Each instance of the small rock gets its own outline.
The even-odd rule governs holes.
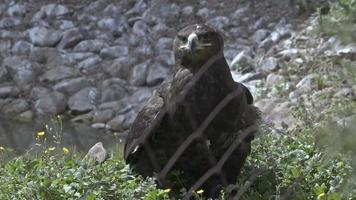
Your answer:
[[[3,117],[9,117],[7,116],[13,117],[29,109],[29,103],[24,99],[15,99],[8,104],[3,107],[2,111]]]
[[[225,28],[230,25],[229,24],[230,22],[228,18],[224,16],[220,16],[216,17],[208,21],[207,24],[212,27],[218,30],[221,30]]]
[[[316,79],[320,76],[317,74],[310,74],[306,76],[301,80],[297,83],[296,88],[300,90],[307,91],[311,90],[312,88],[316,86]]]
[[[108,59],[113,59],[125,56],[127,56],[129,51],[127,46],[115,46],[111,47],[105,48],[100,51],[100,55],[103,59],[110,58]]]
[[[164,67],[158,63],[155,63],[149,68],[147,77],[146,82],[148,86],[153,86],[157,85],[161,83],[165,80],[169,78],[170,78],[171,72],[169,69]]]
[[[101,65],[102,59],[98,56],[95,55],[94,57],[90,57],[80,62],[76,67],[77,68],[84,74],[93,74],[102,71],[101,69]]]
[[[12,18],[6,17],[4,19],[3,17],[0,21],[0,28],[11,28],[21,25],[21,20],[16,18]]]
[[[74,94],[74,95],[69,98],[68,103],[69,109],[76,112],[82,112],[80,113],[87,112],[94,109],[96,104],[97,104],[99,95],[99,92],[96,88],[92,87],[87,87]]]
[[[246,51],[243,51],[238,54],[238,55],[234,57],[230,65],[232,69],[248,69],[253,68],[254,65],[253,60],[248,54]]]
[[[183,8],[182,11],[182,15],[187,16],[185,17],[189,17],[192,16],[194,9],[192,6],[187,6]]]
[[[73,47],[81,41],[84,37],[81,32],[77,28],[73,28],[73,29],[66,30],[63,34],[63,36],[59,44],[58,45],[59,48],[64,49],[71,48]]]
[[[285,80],[284,76],[283,76],[276,74],[272,73],[268,75],[266,79],[266,86],[269,87],[275,86],[281,84],[285,82]]]
[[[62,34],[59,32],[52,29],[48,29],[43,27],[35,27],[33,28],[28,30],[28,33],[30,41],[35,45],[45,47],[52,47],[56,46],[61,39],[62,38]]]
[[[256,43],[260,43],[262,41],[269,35],[269,31],[264,29],[260,29],[258,30],[252,35],[251,40]]]
[[[172,49],[173,39],[168,37],[160,37],[156,45],[155,46],[155,50],[159,52],[163,50],[168,50]]]
[[[195,14],[198,16],[204,19],[206,19],[210,18],[210,16],[214,13],[207,8],[202,8]]]
[[[149,61],[144,62],[133,67],[130,79],[130,83],[137,86],[142,86],[146,84],[146,82],[148,71],[148,67],[150,63],[150,60],[147,60]]]
[[[90,85],[87,79],[83,77],[80,77],[72,79],[67,79],[60,82],[53,86],[53,89],[57,90],[57,91],[65,93],[71,95],[80,90],[86,87],[89,87]]]
[[[106,160],[108,155],[106,150],[103,146],[102,142],[99,142],[94,145],[94,146],[90,148],[86,156],[85,157],[93,160],[99,162],[97,163],[102,163]]]
[[[15,86],[11,86],[11,85],[9,86],[1,86],[0,89],[0,98],[11,98],[16,97],[18,96],[20,92],[19,89]]]
[[[109,121],[109,120],[113,118],[114,114],[114,111],[110,109],[105,109],[107,110],[98,110],[93,112],[93,122],[96,123],[105,123]]]
[[[150,32],[150,28],[144,21],[140,20],[135,22],[132,29],[133,33],[140,37],[144,37],[145,36]]]
[[[90,125],[92,126],[91,127],[95,129],[105,129],[107,127],[105,123],[94,123]]]
[[[33,20],[37,20],[47,18],[56,18],[64,16],[68,14],[69,14],[69,10],[66,6],[58,4],[47,4],[49,5],[42,6],[40,11],[35,14],[33,18]]]
[[[36,86],[34,87],[33,87],[30,93],[30,98],[34,100],[37,100],[42,97],[48,94],[49,93],[50,93],[49,89],[48,89],[44,87]]]
[[[156,61],[157,61],[163,65],[164,66],[170,67],[174,65],[175,63],[174,55],[173,51],[169,50],[165,50],[161,51],[159,55],[156,57]]]
[[[125,120],[126,119],[124,115],[119,115],[117,116],[107,123],[110,130],[117,131],[123,131],[128,129],[129,128],[124,126]]]
[[[105,87],[102,87],[101,102],[101,103],[114,101],[119,100],[127,94],[127,92],[125,88],[120,84],[111,84]],[[103,86],[105,85],[104,83]]]
[[[47,114],[54,115],[60,113],[64,111],[66,107],[66,100],[65,96],[61,93],[56,91],[52,92],[51,92],[39,97],[36,101],[34,106],[36,111],[37,112],[41,114]]]
[[[137,57],[127,56],[126,57],[122,57],[114,60],[112,64],[110,65],[104,65],[103,67],[105,71],[113,77],[119,77],[119,78],[127,80],[129,77],[131,70],[132,66],[136,64],[137,62]]]
[[[109,46],[105,41],[96,39],[92,39],[94,40],[86,40],[82,41],[79,43],[74,47],[74,51],[79,52],[91,52],[98,53],[103,49],[109,47]]]
[[[337,89],[337,91],[334,95],[335,97],[339,97],[339,98],[343,97],[347,97],[353,99],[355,98],[355,94],[353,90],[350,88],[340,88],[342,89]]]
[[[41,75],[40,81],[44,81],[55,82],[65,79],[73,77],[79,74],[78,73],[74,68],[63,66],[58,66],[58,67],[51,69],[48,71],[42,76]]]
[[[15,82],[18,87],[25,90],[29,89],[29,88],[35,79],[36,76],[34,70],[32,63],[19,57],[14,56],[16,57],[10,57],[5,59],[3,64],[7,69],[12,78]]]
[[[22,40],[18,41],[13,45],[13,46],[11,50],[13,54],[20,55],[29,55],[31,51],[34,46],[34,45],[26,41]]]
[[[16,4],[11,6],[10,6],[7,11],[8,15],[12,17],[24,17],[26,15],[27,11],[27,9],[25,5],[20,4]]]
[[[277,70],[279,66],[278,65],[278,59],[273,57],[271,57],[264,59],[260,64],[261,70],[267,72],[272,72]]]

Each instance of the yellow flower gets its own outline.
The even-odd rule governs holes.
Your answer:
[[[325,195],[325,193],[321,193],[318,195],[318,199],[320,199],[324,197]]]
[[[38,133],[37,131],[37,136],[41,137],[45,135],[45,132],[43,131],[39,131]]]
[[[201,194],[205,191],[202,189],[199,190],[195,193],[200,194]]]
[[[64,154],[68,154],[70,152],[68,148],[64,147],[63,146],[63,150],[62,148]]]
[[[54,151],[55,149],[55,147],[51,147],[47,149],[50,151]]]
[[[172,190],[169,188],[166,189],[162,192],[167,193],[168,193]]]
[[[4,150],[5,148],[2,146],[0,146],[0,150]]]

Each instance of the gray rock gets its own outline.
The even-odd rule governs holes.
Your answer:
[[[21,20],[17,18],[4,17],[6,18],[2,18],[0,21],[0,28],[11,28],[21,25]]]
[[[64,16],[68,14],[69,14],[69,10],[66,6],[58,4],[47,4],[49,5],[42,6],[40,11],[35,14],[33,18],[33,20],[37,20],[45,18],[56,18]]]
[[[12,17],[24,17],[26,15],[27,11],[27,9],[25,5],[21,4],[16,4],[11,6],[7,9],[7,11],[8,15]]]
[[[10,80],[10,76],[5,66],[1,66],[0,64],[0,82],[2,83],[8,80]]]
[[[63,31],[63,36],[59,44],[58,43],[58,47],[63,49],[72,48],[82,40],[83,40],[84,36],[83,35],[79,30],[78,28],[74,28],[67,30],[64,33]]]
[[[108,17],[104,17],[106,18],[101,18],[103,19],[99,20],[97,24],[99,28],[106,30],[114,30],[115,28],[116,26],[117,28],[117,24],[114,18]]]
[[[258,30],[252,35],[251,40],[256,43],[260,43],[262,41],[269,35],[269,31],[264,29],[260,29]]]
[[[169,69],[164,67],[158,63],[153,63],[155,64],[152,64],[148,71],[148,73],[147,77],[146,82],[148,86],[153,86],[157,85],[170,78],[171,72]]]
[[[72,65],[72,66],[77,64],[81,61],[90,57],[92,57],[96,54],[92,53],[66,53],[61,55],[62,60],[66,61],[64,63],[68,65]]]
[[[194,7],[192,6],[187,6],[183,8],[182,11],[182,15],[188,17],[192,16],[193,15]]]
[[[162,51],[161,51],[159,55],[156,57],[156,61],[157,61],[163,65],[164,66],[165,66],[169,67],[174,65],[175,63],[174,55],[173,51],[169,50],[164,50]]]
[[[140,105],[144,105],[144,104],[152,95],[153,88],[144,87],[142,88],[140,88],[133,93],[130,98],[129,102],[135,102]]]
[[[288,98],[289,96],[289,100],[293,103],[296,103],[301,95],[300,92],[296,91],[292,91],[291,93],[290,91]]]
[[[15,86],[10,85],[8,86],[0,86],[0,98],[13,98],[18,96],[20,92],[18,88]]]
[[[29,38],[32,43],[37,46],[48,47],[52,47],[56,46],[61,39],[62,38],[62,34],[58,31],[52,29],[48,29],[43,27],[35,27],[28,30],[28,32]]]
[[[84,156],[98,162],[99,163],[103,163],[107,158],[108,157],[106,149],[103,146],[102,142],[99,142],[94,145],[94,146],[90,148],[86,156]]]
[[[347,97],[353,99],[355,99],[355,95],[354,91],[350,88],[340,88],[342,89],[337,89],[337,92],[333,95],[336,97]]]
[[[105,109],[107,110],[98,110],[93,112],[93,122],[96,123],[105,123],[109,121],[109,120],[113,118],[114,114],[114,111],[110,109]]]
[[[10,57],[5,59],[3,64],[7,69],[7,70],[12,78],[15,82],[17,86],[21,89],[27,90],[34,81],[36,76],[34,70],[32,63],[19,57],[14,56],[16,57]]]
[[[33,87],[30,93],[30,98],[34,100],[37,100],[43,96],[48,95],[46,94],[50,93],[49,89],[48,89],[44,87],[36,86],[37,87]]]
[[[256,102],[255,105],[256,106],[260,109],[263,114],[263,117],[266,122],[275,124],[276,128],[282,129],[286,124],[288,127],[288,129],[291,129],[297,125],[296,120],[292,115],[292,107],[290,102],[283,101],[282,99],[263,99],[263,100]]]
[[[146,84],[147,75],[148,73],[148,67],[150,63],[150,60],[147,61],[142,63],[141,63],[133,67],[131,74],[130,81],[130,83],[137,86],[141,86]]]
[[[11,50],[13,54],[20,55],[29,55],[31,51],[34,46],[34,45],[26,41],[22,40],[18,41],[13,45],[13,46]]]
[[[110,4],[108,5],[107,5],[105,9],[103,11],[103,15],[106,16],[113,17],[117,17],[121,15],[123,10],[123,7],[119,6],[121,5]]]
[[[274,86],[279,85],[285,82],[285,80],[284,76],[283,76],[276,74],[272,73],[268,75],[266,79],[266,85],[267,87],[271,87]]]
[[[56,48],[42,47],[33,47],[31,50],[30,54],[30,58],[33,62],[34,61],[41,63],[46,63],[48,67],[54,67],[60,65],[64,65],[63,60],[60,53]]]
[[[93,74],[102,71],[101,69],[101,65],[102,59],[98,56],[95,55],[94,57],[90,57],[80,62],[76,67],[77,68],[84,74]]]
[[[74,51],[81,52],[91,52],[98,53],[103,49],[109,47],[109,46],[105,41],[96,39],[92,39],[94,40],[86,40],[82,41],[74,47]]]
[[[261,42],[259,43],[258,48],[258,52],[267,52],[274,44],[274,43],[269,37],[267,38]]]
[[[261,61],[260,66],[261,70],[267,72],[272,72],[277,70],[279,66],[278,63],[278,59],[273,57],[269,57]]]
[[[75,28],[75,26],[73,22],[69,20],[60,20],[60,22],[59,29],[64,30]]]
[[[80,78],[68,79],[64,80],[60,82],[53,86],[53,89],[67,94],[72,95],[76,92],[82,89],[90,86],[90,85],[87,79],[83,77],[78,77]]]
[[[231,74],[233,75],[233,79],[239,82],[243,82],[244,83],[249,82],[255,80],[259,80],[263,78],[264,78],[265,75],[261,73],[256,73],[250,72],[252,73],[246,73],[242,75],[239,75],[235,73]]]
[[[112,64],[110,65],[104,65],[103,67],[106,72],[113,77],[118,77],[125,80],[128,80],[130,75],[132,66],[137,63],[137,57],[127,56],[126,57],[122,57],[114,60]]]
[[[33,121],[34,115],[33,111],[32,110],[28,110],[24,112],[23,112],[18,115],[16,119],[18,119],[22,121],[30,122]]]
[[[130,127],[126,125],[125,124],[125,119],[126,121],[125,115],[119,115],[117,116],[108,122],[107,124],[110,130],[117,131],[123,131],[128,129]]]
[[[249,10],[248,7],[244,6],[238,9],[230,15],[230,17],[235,23],[239,21],[244,17],[246,16],[246,12],[250,11]]]
[[[99,90],[93,87],[87,87],[74,94],[74,95],[69,98],[68,103],[69,108],[71,111],[80,112],[87,112],[94,109],[96,104],[97,104],[99,96]]]
[[[103,129],[107,128],[107,125],[104,123],[95,123],[91,124],[91,127],[95,129]]]
[[[172,49],[173,39],[168,37],[160,37],[158,41],[155,46],[155,50],[159,52],[163,50],[168,50]]]
[[[65,79],[73,77],[77,75],[78,75],[78,71],[73,68],[64,66],[58,66],[58,67],[51,69],[45,73],[45,74],[40,77],[40,81],[44,81],[55,82]]]
[[[160,22],[164,22],[172,24],[176,21],[179,16],[180,12],[180,6],[174,3],[163,2],[159,4],[155,4],[145,11],[142,16],[145,21],[150,23],[154,23],[155,24]]]
[[[229,24],[230,22],[228,18],[224,16],[220,16],[216,17],[208,21],[207,22],[208,25],[218,30],[221,30],[225,28],[230,25]]]
[[[138,36],[141,37],[145,37],[150,32],[150,28],[144,21],[140,20],[135,22],[132,28],[132,32]]]
[[[297,83],[296,88],[303,91],[308,91],[315,87],[316,85],[316,81],[319,76],[318,74],[310,74],[306,76],[301,80]]]
[[[230,65],[232,69],[240,69],[253,68],[254,65],[253,60],[250,56],[246,51],[241,51],[238,55],[234,57]]]
[[[29,103],[24,99],[15,99],[8,104],[3,107],[2,110],[3,117],[12,117],[17,115],[29,109]]]
[[[153,54],[152,47],[150,45],[146,44],[142,44],[136,48],[135,49],[132,53],[138,57],[142,57],[146,58]]]
[[[116,112],[118,112],[123,109],[124,106],[122,101],[113,101],[111,102],[106,102],[99,105],[98,107],[100,110],[104,110],[108,109],[112,110]]]
[[[37,113],[44,114],[49,114],[54,115],[60,113],[64,111],[66,107],[66,100],[65,95],[59,92],[55,91],[54,91],[41,96],[36,100],[35,105],[34,107]]]
[[[110,58],[108,59],[113,59],[125,56],[129,55],[128,54],[129,50],[127,46],[115,46],[111,47],[105,48],[100,51],[100,55],[103,59]]]
[[[26,35],[22,32],[18,31],[13,31],[15,30],[9,31],[0,29],[0,38],[2,38],[2,40],[8,40],[6,39],[13,40],[20,40],[24,38],[25,36]]]
[[[213,13],[213,11],[212,11],[207,8],[202,8],[198,10],[196,14],[198,16],[206,20],[206,19],[210,18]]]
[[[125,88],[120,84],[111,84],[105,87],[102,87],[101,102],[101,103],[115,101],[119,100],[126,95],[127,95],[127,92]],[[103,86],[105,85],[107,84],[103,84]]]
[[[12,44],[10,40],[0,40],[0,53],[6,55],[10,54],[9,53],[9,49],[11,49]]]

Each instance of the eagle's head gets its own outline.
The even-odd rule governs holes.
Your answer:
[[[201,24],[194,24],[186,27],[179,31],[174,41],[173,45],[173,49],[175,57],[176,63],[184,66],[197,67],[202,65],[213,56],[217,54],[222,54],[223,44],[223,40],[221,35],[211,27]]]

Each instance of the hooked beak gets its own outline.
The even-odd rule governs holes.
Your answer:
[[[211,44],[209,43],[204,44],[200,43],[200,42],[196,33],[194,33],[194,32],[190,34],[187,39],[187,43],[179,47],[182,49],[188,50],[192,52],[193,51],[197,49],[204,49],[204,47],[211,46]]]

